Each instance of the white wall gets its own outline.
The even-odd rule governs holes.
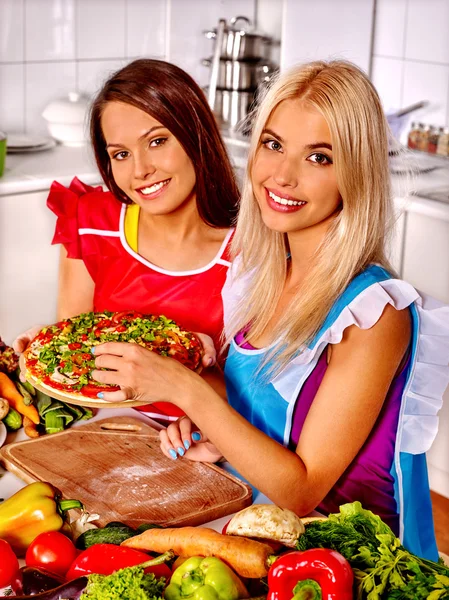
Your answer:
[[[449,124],[449,2],[445,0],[377,0],[375,21],[372,71],[372,79],[378,90],[387,111],[409,105],[420,100],[429,100],[429,106],[410,116],[405,128],[408,131],[410,120],[418,120],[427,123],[442,126]]]
[[[213,50],[213,42],[204,37],[203,30],[215,27],[219,18],[230,18],[236,15],[245,15],[254,21],[256,12],[256,0],[0,0],[0,130],[46,132],[46,125],[40,114],[49,102],[73,90],[93,94],[113,71],[135,58],[144,56],[169,60],[185,69],[203,86],[208,82],[209,70],[200,63],[201,59],[210,56]]]
[[[294,64],[311,60],[341,58],[354,62],[368,73],[370,69],[372,28],[375,0],[322,0],[313,2],[309,0],[284,0],[284,11],[281,54],[281,68],[287,68]]]

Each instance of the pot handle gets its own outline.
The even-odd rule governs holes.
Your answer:
[[[230,19],[230,25],[235,26],[238,21],[244,21],[246,24],[246,29],[244,26],[243,29],[244,31],[248,31],[248,29],[252,26],[252,22],[251,21],[248,17],[242,16],[235,16]]]
[[[203,34],[207,39],[215,39],[216,37],[216,31],[210,30],[205,30],[204,29]]]

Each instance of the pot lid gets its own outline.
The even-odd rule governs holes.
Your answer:
[[[43,118],[50,122],[66,124],[79,124],[84,122],[89,104],[89,98],[86,96],[75,92],[71,92],[66,96],[52,101],[45,109],[42,114]]]
[[[255,30],[251,20],[245,16],[235,16],[230,19],[224,29],[225,33],[233,32],[237,32],[241,35],[244,35],[248,37],[257,37],[263,39],[270,42],[272,38],[263,33]],[[217,28],[204,32],[204,35],[209,38],[215,38],[217,32]]]

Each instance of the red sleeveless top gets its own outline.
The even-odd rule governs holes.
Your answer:
[[[91,187],[74,178],[68,189],[57,182],[52,184],[46,205],[58,216],[52,244],[62,243],[66,249],[69,258],[82,259],[95,284],[93,311],[120,311],[130,309],[145,313],[162,314],[174,320],[182,327],[191,331],[205,333],[212,337],[217,348],[220,348],[220,337],[223,326],[223,308],[221,292],[230,263],[229,250],[232,228],[228,233],[218,253],[210,263],[200,269],[178,272],[165,270],[151,263],[134,251],[127,242],[124,230],[126,205],[117,200],[112,193],[103,191],[101,187]],[[165,403],[157,403],[173,417],[183,414],[176,406]],[[148,410],[152,413],[158,413],[154,404]]]

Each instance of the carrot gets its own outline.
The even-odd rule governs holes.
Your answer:
[[[40,435],[36,427],[36,424],[30,420],[27,416],[24,416],[23,421],[24,430],[26,435],[31,438],[36,438]]]
[[[261,578],[267,576],[269,567],[275,559],[272,549],[269,545],[243,537],[223,535],[209,528],[184,527],[178,528],[150,529],[137,536],[125,540],[122,545],[138,549],[162,553],[170,549],[174,551],[176,555],[184,557],[197,556],[215,556],[227,562],[229,566],[241,576],[249,578]]]
[[[24,416],[27,416],[35,425],[39,424],[39,415],[35,405],[26,405],[23,396],[20,394],[12,380],[4,373],[0,372],[0,396],[6,399],[9,403],[11,407]]]

